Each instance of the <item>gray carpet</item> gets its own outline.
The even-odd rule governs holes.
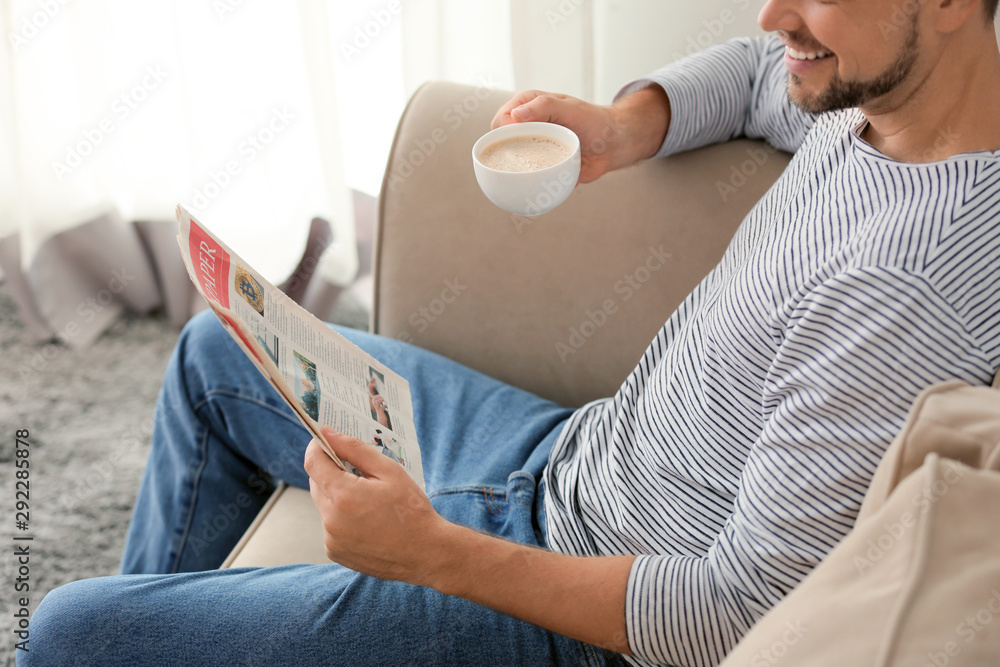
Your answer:
[[[0,465],[4,487],[1,534],[3,549],[0,607],[0,665],[14,664],[13,583],[18,568],[12,555],[12,534],[30,535],[30,606],[33,611],[44,594],[56,586],[82,578],[116,573],[130,514],[148,451],[152,413],[162,376],[178,333],[160,316],[128,316],[114,324],[93,346],[81,351],[54,344],[40,346],[29,343],[14,304],[0,282]],[[14,528],[14,433],[21,428],[30,431],[30,529],[22,534]],[[367,328],[367,312],[347,293],[329,318],[344,325]]]

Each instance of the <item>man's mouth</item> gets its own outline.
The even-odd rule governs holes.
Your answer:
[[[787,46],[786,47],[786,55],[792,59],[801,61],[822,59],[832,56],[832,52],[826,51],[800,51]]]

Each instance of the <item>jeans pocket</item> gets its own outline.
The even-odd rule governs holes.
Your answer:
[[[484,485],[472,485],[439,489],[431,495],[431,503],[442,516],[450,521],[529,545],[538,545],[532,518],[533,514],[535,487],[534,477],[529,472],[519,471],[510,475],[506,488]]]

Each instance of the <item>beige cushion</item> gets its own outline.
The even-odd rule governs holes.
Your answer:
[[[783,664],[799,666],[840,665],[918,666],[927,665],[995,665],[1000,661],[1000,530],[992,523],[1000,514],[1000,392],[952,381],[930,388],[917,399],[906,424],[879,467],[864,506],[864,516],[840,545],[783,601],[755,625],[723,663],[723,667]],[[941,457],[951,455],[967,463]]]
[[[969,386],[959,380],[940,384],[925,391],[917,397],[902,431],[890,446],[878,468],[863,502],[858,521],[863,521],[883,505],[894,488],[911,473],[922,466],[927,455],[933,452],[945,458],[956,460],[975,468],[987,468],[989,457],[997,454],[997,446],[1000,441],[1000,392]]]

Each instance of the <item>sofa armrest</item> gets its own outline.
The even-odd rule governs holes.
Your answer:
[[[607,175],[595,183],[578,187],[566,202],[552,212],[532,219],[511,215],[493,205],[479,189],[472,168],[471,147],[486,130],[495,111],[512,94],[447,83],[431,83],[416,91],[401,119],[389,159],[380,201],[375,257],[375,295],[372,330],[433,350],[492,376],[571,407],[615,392],[668,316],[719,259],[738,224],[785,167],[789,157],[760,143],[741,140],[639,165]]]

